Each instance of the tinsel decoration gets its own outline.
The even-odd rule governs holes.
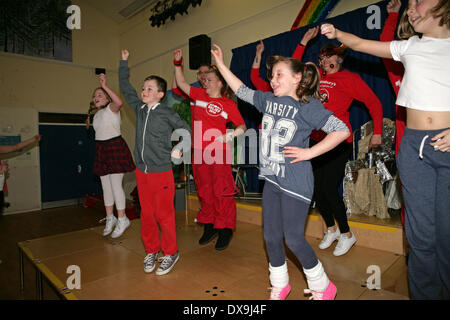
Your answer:
[[[149,19],[152,27],[159,27],[165,24],[166,20],[170,18],[170,20],[175,20],[175,16],[178,14],[184,15],[185,13],[187,16],[189,6],[195,7],[198,5],[199,7],[202,3],[202,0],[159,0],[151,9],[152,14]]]

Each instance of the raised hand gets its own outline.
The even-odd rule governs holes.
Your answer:
[[[337,36],[336,27],[335,29],[334,25],[325,23],[321,25],[321,34],[326,36],[329,39],[335,39]]]
[[[319,26],[316,26],[316,27],[308,29],[308,30],[304,35],[301,41],[300,42],[301,45],[306,46],[310,40],[316,37],[319,31]]]
[[[174,60],[179,61],[182,57],[182,51],[181,49],[177,49],[173,51],[174,56]]]
[[[392,0],[387,4],[386,8],[388,13],[395,12],[399,12],[399,11],[401,7],[401,0]]]
[[[223,54],[221,49],[218,45],[214,44],[213,45],[213,50],[212,48],[211,53],[217,65],[222,64],[223,64]]]
[[[129,54],[128,50],[124,49],[123,48],[121,52],[122,54],[122,60],[128,60],[129,56]]]
[[[99,80],[101,87],[107,86],[106,85],[106,78],[105,74],[101,73],[99,76]]]
[[[264,50],[265,49],[264,44],[262,40],[259,40],[261,41],[257,44],[256,49],[256,55],[261,56]]]

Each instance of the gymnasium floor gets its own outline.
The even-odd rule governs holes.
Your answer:
[[[65,298],[85,300],[112,299],[129,300],[265,300],[269,297],[268,264],[264,246],[262,228],[257,225],[238,221],[237,228],[230,246],[225,251],[215,251],[213,242],[205,246],[198,245],[198,240],[202,233],[202,227],[194,222],[194,212],[189,212],[187,218],[184,211],[177,212],[177,231],[180,259],[169,275],[144,274],[142,262],[145,254],[140,238],[140,219],[132,220],[132,226],[117,240],[101,236],[104,226],[97,222],[105,216],[101,210],[77,206],[43,210],[39,212],[11,215],[0,217],[0,300],[36,299],[36,284],[34,267],[28,259],[24,258],[24,291],[20,292],[18,242],[48,270],[52,282],[64,287],[68,278],[67,267],[71,265],[80,266],[81,290],[73,289]],[[334,246],[322,251],[317,248],[320,239],[308,237],[330,278],[338,288],[337,300],[404,300],[408,298],[405,256],[355,245],[344,257],[334,257],[332,253]],[[288,252],[288,266],[292,290],[287,300],[307,300],[308,296],[303,295],[306,284],[301,268],[295,258]],[[369,266],[378,266],[381,271],[381,290],[371,290],[366,287],[366,280],[374,273],[366,271]],[[59,299],[53,288],[44,280],[43,297],[46,301]]]

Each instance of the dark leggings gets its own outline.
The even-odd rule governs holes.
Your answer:
[[[345,173],[345,166],[352,152],[352,144],[344,142],[335,148],[324,154],[312,160],[314,176],[314,198],[316,205],[328,228],[334,226],[336,218],[341,233],[346,233],[350,231],[346,213],[346,208],[339,192],[339,188]],[[316,144],[312,140],[311,145]]]
[[[264,237],[270,264],[273,268],[281,266],[285,263],[284,238],[288,247],[295,255],[305,269],[310,269],[314,267],[318,264],[318,260],[314,251],[306,240],[304,234],[306,220],[310,204],[297,199],[288,195],[270,182],[266,180],[263,191],[262,207],[264,223]]]

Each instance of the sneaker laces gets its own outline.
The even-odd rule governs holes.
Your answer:
[[[144,263],[145,265],[150,264],[154,264],[155,262],[155,260],[157,256],[156,252],[155,254],[147,254],[145,258],[144,259]]]
[[[319,292],[312,290],[308,289],[304,289],[304,293],[306,294],[310,294],[313,296],[309,297],[309,300],[323,300],[323,292]]]
[[[172,261],[173,261],[172,256],[168,255],[165,255],[165,256],[159,259],[158,258],[158,262],[160,262],[160,268],[165,269],[171,265]]]
[[[269,287],[268,290],[271,290],[270,299],[271,300],[280,300],[280,295],[283,288],[273,287]]]

